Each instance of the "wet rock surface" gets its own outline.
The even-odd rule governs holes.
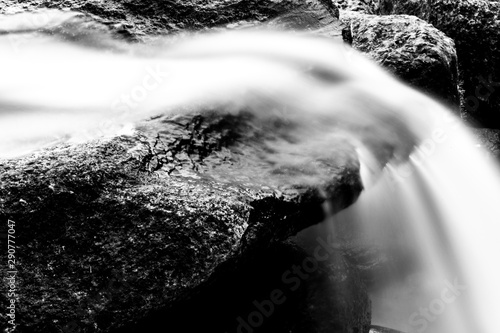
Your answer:
[[[185,116],[160,117],[144,123],[134,135],[77,145],[62,144],[16,160],[5,160],[0,163],[0,214],[3,220],[14,220],[19,236],[19,301],[24,300],[17,313],[18,332],[78,332],[141,331],[147,321],[152,330],[163,330],[161,324],[167,319],[171,331],[237,329],[237,318],[254,307],[253,298],[269,293],[269,288],[290,289],[283,280],[283,274],[295,264],[302,265],[307,255],[293,244],[282,243],[299,231],[323,220],[325,200],[334,212],[343,209],[356,200],[362,188],[357,157],[351,146],[342,141],[332,142],[332,150],[316,161],[304,160],[293,164],[285,155],[275,156],[274,144],[294,146],[287,121],[262,122],[245,113],[231,116],[216,109]],[[0,5],[0,11],[13,14],[44,7],[77,10],[81,13],[46,10],[25,17],[23,29],[13,27],[7,19],[0,26],[2,33],[15,34],[15,41],[28,42],[31,34],[49,34],[92,47],[121,52],[121,42],[141,42],[182,29],[243,28],[265,21],[271,26],[314,31],[337,38],[342,34],[335,7],[315,1],[301,3],[290,1],[217,3],[143,3],[83,2],[59,3],[33,1],[20,4]],[[289,299],[259,331],[288,332],[367,330],[370,319],[369,299],[355,272],[332,285],[330,276],[345,276],[348,267],[317,267],[302,281],[300,290],[289,295]],[[336,288],[335,293],[324,296],[325,287]]]
[[[431,24],[453,40],[456,48],[458,71],[458,79],[460,98],[460,112],[463,119],[471,126],[479,128],[500,129],[500,100],[499,83],[500,79],[498,42],[500,38],[498,25],[500,9],[499,2],[482,0],[372,0],[335,0],[335,4],[342,9],[341,16],[352,16],[351,12],[356,12],[360,14],[372,14],[379,15],[389,20],[394,15],[413,15]]]
[[[89,1],[73,0],[61,2],[45,0],[30,0],[20,4],[16,1],[9,0],[0,5],[0,14],[12,14],[46,8],[76,11],[91,15],[93,19],[131,37],[135,40],[146,41],[158,35],[173,34],[185,30],[192,31],[216,28],[241,28],[258,25],[263,22],[268,22],[274,19],[279,20],[286,26],[290,25],[303,28],[317,28],[331,23],[333,18],[338,18],[338,10],[331,2],[323,0],[315,0],[299,1],[295,0],[263,1],[250,0],[238,1],[206,1],[202,0],[182,1],[140,1],[136,0],[118,1]]]
[[[500,93],[498,88],[500,80],[500,70],[498,65],[500,61],[499,41],[500,37],[499,27],[500,3],[496,1],[475,0],[367,0],[365,6],[356,5],[356,1],[348,2],[343,2],[343,8],[347,10],[380,15],[396,15],[403,14],[416,16],[428,22],[454,40],[458,57],[458,62],[460,78],[460,87],[463,91],[462,96],[461,111],[465,119],[472,125],[479,127],[500,128]]]
[[[431,10],[431,2],[427,0],[416,0],[418,1],[410,0],[379,0],[379,5],[377,9],[377,14],[382,15],[394,15],[403,14],[416,16],[426,21],[429,21]]]
[[[465,118],[474,126],[500,129],[500,51],[499,47],[500,35],[500,3],[484,1],[443,1],[433,3],[429,22],[455,40],[459,62],[460,78],[463,82],[461,86],[463,90],[463,98],[462,111]]]
[[[127,323],[125,330],[134,329],[129,324],[160,311],[162,320],[170,313],[171,320],[208,314],[203,305],[207,302],[224,313],[228,307],[240,312],[248,305],[245,298],[237,296],[253,284],[257,296],[262,290],[252,276],[261,273],[261,286],[271,286],[282,277],[288,258],[287,245],[279,245],[298,231],[323,220],[324,216],[322,204],[328,199],[339,210],[351,204],[362,189],[359,177],[359,165],[352,151],[347,150],[306,169],[296,165],[278,164],[279,171],[269,159],[274,153],[266,144],[286,139],[285,126],[279,121],[264,126],[244,113],[239,116],[209,112],[188,116],[161,117],[144,123],[135,135],[74,146],[58,146],[18,160],[2,161],[0,168],[0,209],[2,220],[14,220],[19,238],[19,298],[24,300],[18,312],[21,332],[107,332]],[[319,296],[310,296],[322,290],[309,282],[326,283],[328,276],[318,270],[314,279],[306,281],[303,293],[294,293],[291,301],[269,322],[301,332],[301,325],[313,325],[310,316],[325,316],[331,309],[342,305],[331,300],[320,306],[320,314],[301,307],[311,297],[321,303]],[[352,326],[367,325],[351,313],[351,317],[341,316],[328,324]],[[205,322],[206,327],[230,324],[233,312],[228,311],[223,319]],[[176,321],[179,330],[199,321]],[[366,293],[356,284],[356,290],[367,307]],[[213,294],[229,296],[227,303],[222,297],[213,301]],[[238,307],[234,305],[231,297],[239,299]],[[224,281],[232,278],[234,288]],[[190,310],[181,306],[186,299]],[[299,311],[301,315],[293,316],[290,311]],[[281,320],[295,318],[285,325]],[[273,252],[282,246],[286,249]],[[254,268],[263,265],[259,272]]]
[[[356,49],[364,53],[394,74],[403,81],[418,89],[443,101],[458,110],[460,104],[458,86],[457,58],[453,41],[431,25],[413,16],[401,15],[379,16],[347,11],[342,13],[341,19],[346,25],[352,40],[351,45]]]

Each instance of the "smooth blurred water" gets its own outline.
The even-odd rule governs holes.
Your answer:
[[[347,244],[378,251],[380,261],[390,258],[382,271],[373,271],[374,284],[370,288],[373,305],[373,323],[410,332],[494,333],[500,293],[496,282],[500,280],[496,257],[500,252],[499,230],[500,214],[500,178],[497,166],[489,160],[457,118],[442,105],[404,85],[346,46],[321,38],[271,31],[245,31],[202,35],[174,41],[168,39],[154,46],[122,44],[118,49],[67,41],[64,35],[48,34],[36,30],[15,34],[4,32],[16,30],[16,18],[0,23],[0,82],[0,157],[15,158],[56,142],[89,140],[133,130],[133,124],[158,114],[188,112],[217,108],[226,112],[251,112],[264,120],[278,116],[290,123],[289,144],[272,147],[287,159],[301,158],[305,162],[334,154],[343,148],[331,144],[341,138],[356,148],[363,167],[362,173],[365,189],[357,203],[300,236],[312,238],[330,233]]]
[[[375,281],[369,289],[372,302],[373,324],[400,330],[404,332],[464,332],[497,332],[496,314],[498,310],[500,268],[497,263],[497,256],[500,252],[498,237],[500,229],[500,176],[496,162],[490,159],[459,120],[443,109],[436,109],[433,118],[433,135],[421,138],[421,143],[411,155],[407,162],[395,165],[391,162],[386,165],[380,177],[371,180],[372,174],[365,173],[365,183],[370,183],[355,204],[319,225],[302,233],[301,238],[313,239],[321,235],[330,234],[348,249],[363,249],[375,251],[374,267],[368,275]]]

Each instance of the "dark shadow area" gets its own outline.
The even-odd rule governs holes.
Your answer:
[[[265,332],[282,333],[331,332],[368,332],[369,324],[352,327],[358,321],[346,315],[346,299],[351,303],[363,298],[349,293],[349,289],[361,292],[362,288],[356,288],[351,278],[347,284],[332,284],[330,268],[319,263],[314,264],[304,251],[290,243],[277,243],[264,250],[238,260],[228,260],[218,268],[206,282],[174,303],[171,307],[154,312],[133,325],[129,325],[112,332],[116,333],[135,332],[234,332],[242,333]],[[356,310],[360,317],[364,309],[360,307]]]

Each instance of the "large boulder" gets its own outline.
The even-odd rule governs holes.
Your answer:
[[[239,275],[247,280],[237,282],[242,286],[253,283],[251,276],[241,273],[262,262],[261,258],[271,256],[270,267],[276,266],[274,279],[283,273],[287,250],[273,251],[283,247],[280,243],[304,228],[324,220],[323,202],[328,199],[338,211],[355,201],[362,188],[359,176],[359,165],[352,151],[325,152],[323,163],[312,166],[286,164],[276,165],[268,160],[275,152],[267,150],[268,157],[262,155],[267,144],[285,139],[283,123],[262,124],[249,116],[234,116],[210,112],[203,115],[163,118],[146,122],[138,134],[73,146],[58,146],[18,160],[5,160],[0,163],[0,213],[2,221],[13,220],[17,237],[18,297],[22,301],[16,316],[20,331],[27,332],[103,332],[145,316],[158,309],[171,308],[181,299],[191,299],[215,271],[227,272],[210,277],[210,283],[218,285],[218,292],[238,297],[228,284],[217,280]],[[227,304],[214,301],[209,294],[194,297],[198,305],[209,301],[214,309],[223,309]],[[304,303],[315,289],[309,286],[299,300],[289,303],[285,311],[297,311],[293,305]],[[334,319],[332,324],[352,327],[361,323],[350,316]],[[298,325],[312,314],[304,310],[304,316],[292,316],[291,328]],[[200,313],[181,312],[185,318],[207,313],[207,309],[199,308]],[[242,311],[248,304],[240,300],[241,309],[234,305],[234,311]],[[179,309],[174,307],[175,318],[180,318]],[[301,171],[309,180],[301,183]],[[328,312],[333,300],[321,310]],[[272,287],[272,283],[266,280],[260,284]],[[351,286],[359,293],[361,284]],[[283,319],[290,317],[291,312],[285,312]],[[320,269],[317,279],[324,279]],[[294,249],[298,253],[300,261],[306,258]],[[5,284],[1,292],[6,295]]]
[[[472,123],[478,122],[480,126],[500,129],[500,49],[499,45],[500,37],[500,3],[480,0],[474,1],[451,1],[442,0],[433,2],[429,22],[455,40],[459,62],[462,85],[464,93],[463,110],[465,118],[471,118]]]
[[[344,10],[341,14],[341,20],[346,23],[348,31],[345,35],[350,36],[352,46],[365,54],[396,75],[400,79],[414,87],[443,101],[458,110],[459,102],[457,60],[453,41],[431,25],[422,20],[412,16],[404,15],[378,16]]]
[[[473,124],[491,128],[500,128],[500,77],[500,50],[498,41],[500,40],[500,3],[496,1],[478,0],[411,0],[383,0],[384,6],[380,7],[379,14],[385,15],[392,14],[404,14],[415,15],[429,22],[455,41],[458,56],[461,86],[463,90],[462,112],[464,117]]]
[[[166,321],[177,324],[169,329],[179,331],[233,329],[238,317],[253,307],[254,295],[269,295],[269,288],[279,288],[283,273],[295,265],[302,265],[309,258],[306,253],[285,241],[299,231],[323,220],[325,201],[334,213],[352,204],[362,190],[357,156],[352,147],[341,140],[331,143],[332,151],[323,151],[317,162],[302,159],[300,163],[274,156],[273,144],[294,145],[287,135],[287,122],[281,119],[265,123],[247,114],[229,115],[222,110],[203,111],[199,114],[158,118],[143,124],[136,134],[78,145],[62,144],[21,159],[0,161],[0,217],[13,223],[20,242],[17,246],[19,273],[16,277],[18,288],[17,330],[24,332],[109,332],[117,329],[128,331],[142,330],[145,321],[155,328]],[[53,11],[39,12],[37,21],[28,15],[24,23],[25,34],[15,34],[18,43],[29,42],[29,32],[54,34],[99,48],[120,49],[121,40],[140,42],[184,28],[197,29],[244,28],[261,22],[294,30],[313,30],[331,37],[340,36],[338,13],[328,2],[248,1],[212,5],[150,2],[93,2],[69,1],[64,6],[84,12],[60,15]],[[303,285],[262,329],[275,332],[328,331],[367,332],[370,319],[370,305],[366,291],[354,267],[340,266],[335,268],[318,266]],[[2,12],[16,13],[44,6],[62,6],[49,2],[30,1],[0,6]],[[8,20],[0,28],[3,35],[13,32]],[[0,288],[2,295],[8,294],[4,284]],[[329,288],[333,291],[326,297],[322,294]],[[208,319],[195,322],[192,317]],[[267,269],[259,272],[263,264]]]

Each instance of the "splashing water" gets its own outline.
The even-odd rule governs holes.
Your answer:
[[[373,323],[409,332],[496,332],[495,321],[500,275],[493,258],[500,252],[500,243],[497,239],[500,216],[500,176],[495,165],[486,159],[468,132],[445,107],[401,83],[344,45],[320,38],[273,31],[247,31],[206,34],[177,40],[165,39],[153,46],[116,44],[99,45],[92,38],[81,41],[67,41],[64,31],[54,32],[54,28],[65,24],[75,13],[48,12],[48,18],[41,27],[31,27],[21,34],[20,18],[15,16],[0,21],[0,156],[6,158],[21,156],[54,141],[88,140],[108,134],[116,135],[123,126],[157,114],[197,110],[214,106],[228,111],[249,110],[264,119],[280,113],[295,124],[293,149],[305,153],[313,146],[315,151],[336,153],[329,140],[341,134],[356,147],[363,167],[362,176],[366,188],[356,204],[299,236],[313,238],[331,232],[339,241],[378,252],[378,258],[392,258],[383,270],[371,272],[376,282],[370,288],[373,305]]]

